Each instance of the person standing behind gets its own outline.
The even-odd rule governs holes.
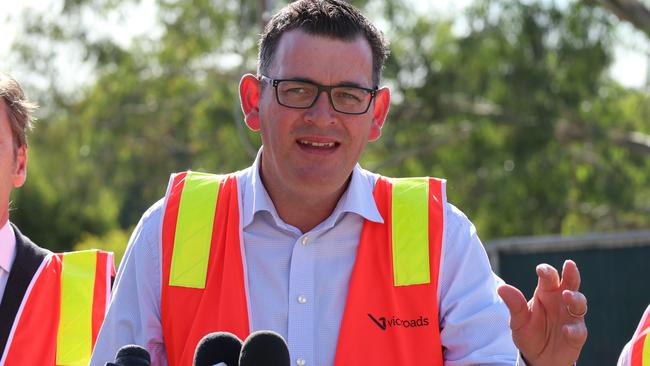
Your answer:
[[[647,336],[650,331],[650,304],[646,309],[631,340],[626,344],[618,360],[617,366],[650,366],[650,340]]]
[[[363,169],[358,163],[367,143],[379,139],[390,104],[390,89],[380,86],[381,72],[388,50],[380,31],[354,7],[341,0],[300,0],[287,5],[271,19],[261,38],[257,75],[245,74],[239,83],[240,98],[246,126],[261,135],[263,145],[250,168],[223,176],[189,171],[171,175],[166,196],[147,211],[133,233],[117,277],[114,296],[91,360],[91,366],[103,366],[125,344],[138,344],[150,350],[153,365],[189,366],[198,342],[207,333],[226,330],[244,339],[252,331],[269,329],[278,332],[287,340],[292,364],[300,366],[397,365],[496,365],[569,366],[576,361],[587,334],[583,316],[588,304],[579,290],[580,278],[575,262],[566,261],[561,277],[552,266],[538,265],[539,286],[530,304],[514,286],[499,287],[475,230],[465,215],[446,201],[445,180],[432,178],[387,178]],[[525,360],[518,361],[517,346]]]
[[[86,251],[55,254],[36,245],[9,221],[10,197],[11,191],[22,186],[26,180],[27,166],[27,146],[26,133],[30,128],[33,120],[31,114],[37,106],[27,100],[21,87],[10,75],[0,72],[0,366],[69,365],[87,364],[110,298],[111,281],[115,271],[112,253],[101,251]]]

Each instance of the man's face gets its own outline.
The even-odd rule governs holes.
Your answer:
[[[366,113],[359,115],[347,115],[334,110],[326,93],[321,92],[315,104],[310,109],[293,109],[278,104],[273,87],[266,82],[259,95],[259,122],[264,148],[262,155],[262,171],[265,184],[275,184],[290,191],[309,194],[315,190],[324,193],[331,193],[341,189],[345,185],[367,142],[378,138],[388,108],[389,94],[388,89],[381,89],[378,96]],[[268,77],[275,79],[301,79],[328,86],[347,85],[351,84],[366,88],[373,88],[372,79],[372,52],[366,38],[360,37],[353,41],[345,41],[308,34],[298,29],[286,33],[281,37]]]
[[[13,137],[4,100],[0,99],[0,226],[3,226],[8,219],[9,200],[10,194],[12,189],[23,185],[26,177],[26,164],[27,160],[26,153],[26,146],[19,147],[17,153],[14,153],[14,144]]]

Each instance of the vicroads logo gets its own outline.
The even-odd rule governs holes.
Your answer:
[[[422,316],[416,319],[408,320],[400,319],[399,317],[393,316],[388,320],[384,317],[376,318],[368,312],[368,317],[381,329],[384,331],[388,328],[398,327],[409,328],[413,328],[427,326],[429,325],[429,318]]]

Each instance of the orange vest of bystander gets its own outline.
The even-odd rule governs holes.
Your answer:
[[[111,279],[115,274],[113,254],[108,252],[93,250],[57,254],[50,254],[44,259],[33,278],[24,296],[10,333],[0,365],[14,366],[53,365],[87,365],[110,299]]]

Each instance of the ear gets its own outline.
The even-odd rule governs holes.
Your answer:
[[[243,111],[246,125],[253,131],[260,131],[259,108],[259,100],[261,89],[260,80],[255,76],[251,74],[245,74],[240,81],[239,90],[241,106]]]
[[[22,146],[18,147],[14,164],[14,168],[12,172],[12,183],[14,188],[20,187],[24,184],[26,179],[27,163],[27,147],[23,144]]]
[[[369,141],[374,141],[378,139],[381,135],[381,128],[382,128],[389,110],[390,100],[390,91],[387,87],[383,87],[378,90],[374,101],[372,122],[369,137]]]

